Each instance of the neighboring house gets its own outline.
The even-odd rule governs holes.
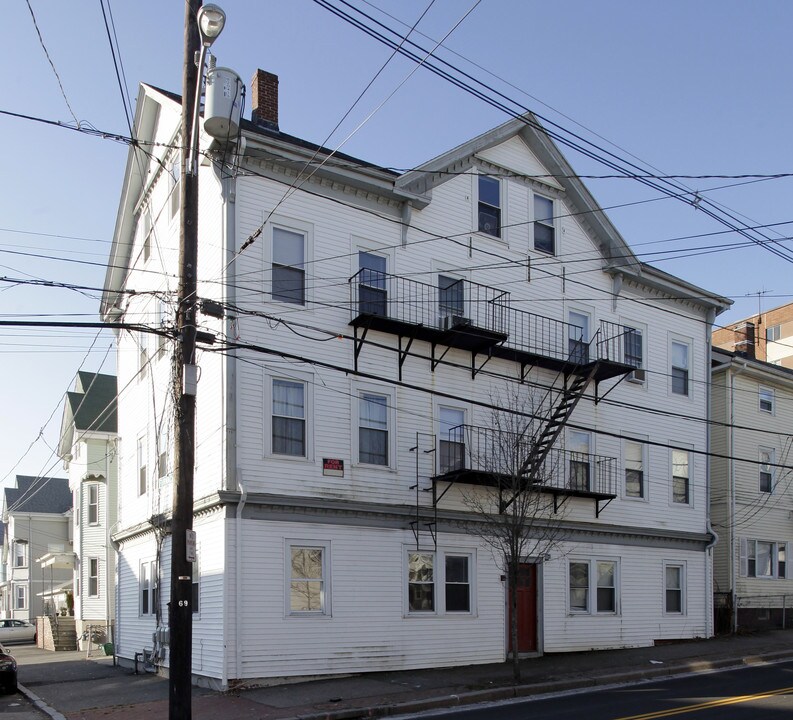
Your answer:
[[[198,558],[193,568],[193,673],[200,681],[223,687],[256,679],[495,662],[507,655],[507,586],[490,550],[465,528],[472,516],[465,495],[481,492],[487,442],[498,439],[490,408],[507,392],[533,404],[542,422],[524,457],[528,467],[559,460],[546,488],[564,514],[564,541],[549,555],[522,558],[519,615],[519,652],[554,652],[635,646],[712,634],[711,534],[708,522],[707,415],[711,327],[729,301],[639,262],[532,114],[510,121],[407,173],[399,174],[313,145],[278,130],[276,76],[258,71],[252,86],[253,122],[242,121],[243,144],[229,147],[204,135],[202,147],[212,161],[200,165],[199,280],[201,342],[198,357],[194,525]],[[116,653],[127,664],[144,649],[166,667],[172,477],[171,342],[142,332],[118,331],[120,461]],[[178,182],[179,97],[142,84],[135,117],[136,144],[129,154],[102,304],[105,320],[173,327],[179,230]]]
[[[714,349],[711,392],[713,421],[712,438],[711,514],[714,527],[720,538],[714,552],[714,589],[718,602],[719,630],[793,625],[793,490],[793,473],[790,469],[793,420],[793,370],[769,364],[745,355]]]
[[[114,619],[115,597],[115,552],[110,541],[110,535],[117,518],[117,470],[116,453],[117,443],[116,376],[79,371],[72,391],[66,394],[58,452],[68,473],[70,490],[73,496],[74,574],[73,579],[76,631],[78,638],[90,630],[93,639],[107,638]]]
[[[72,555],[71,514],[72,502],[67,480],[61,478],[18,476],[15,487],[4,489],[2,514],[5,530],[2,561],[4,566],[3,609],[4,617],[33,621],[37,617],[60,609],[60,602],[65,609],[65,593],[71,589],[71,571],[59,567],[61,559]]]
[[[745,354],[763,361],[793,369],[793,303],[788,303],[718,329],[713,332],[713,345],[720,348]]]

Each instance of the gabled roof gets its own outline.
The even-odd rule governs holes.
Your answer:
[[[723,312],[732,304],[731,300],[695,286],[638,260],[624,239],[575,172],[573,168],[533,114],[528,112],[478,136],[402,175],[397,181],[397,186],[415,194],[431,192],[432,187],[448,179],[448,171],[453,168],[458,169],[474,166],[478,161],[477,155],[513,138],[520,138],[554,179],[544,183],[550,187],[561,187],[568,202],[576,209],[578,218],[603,256],[604,271],[623,276],[648,287],[682,297],[718,313]]]
[[[4,489],[4,513],[43,513],[62,514],[72,509],[72,494],[69,488],[68,480],[64,478],[22,476],[18,475],[16,479],[16,487]]]
[[[117,388],[116,377],[112,375],[79,371],[75,382],[74,391],[67,392],[62,422],[58,454],[62,458],[71,451],[75,433],[96,432],[117,433]]]

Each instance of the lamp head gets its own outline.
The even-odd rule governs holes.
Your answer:
[[[197,20],[201,42],[204,47],[209,48],[221,33],[224,27],[226,17],[224,11],[218,6],[214,4],[205,4],[199,10],[197,16]]]

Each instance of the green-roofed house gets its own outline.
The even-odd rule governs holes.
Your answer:
[[[74,540],[73,591],[75,626],[78,638],[84,638],[84,642],[110,640],[115,612],[115,553],[109,538],[117,517],[117,389],[116,376],[80,371],[77,375],[73,390],[66,394],[58,453],[68,474],[68,481],[74,507],[72,532]]]

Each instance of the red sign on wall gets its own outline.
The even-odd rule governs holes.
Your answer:
[[[323,475],[343,477],[344,475],[344,461],[341,459],[323,458]]]

